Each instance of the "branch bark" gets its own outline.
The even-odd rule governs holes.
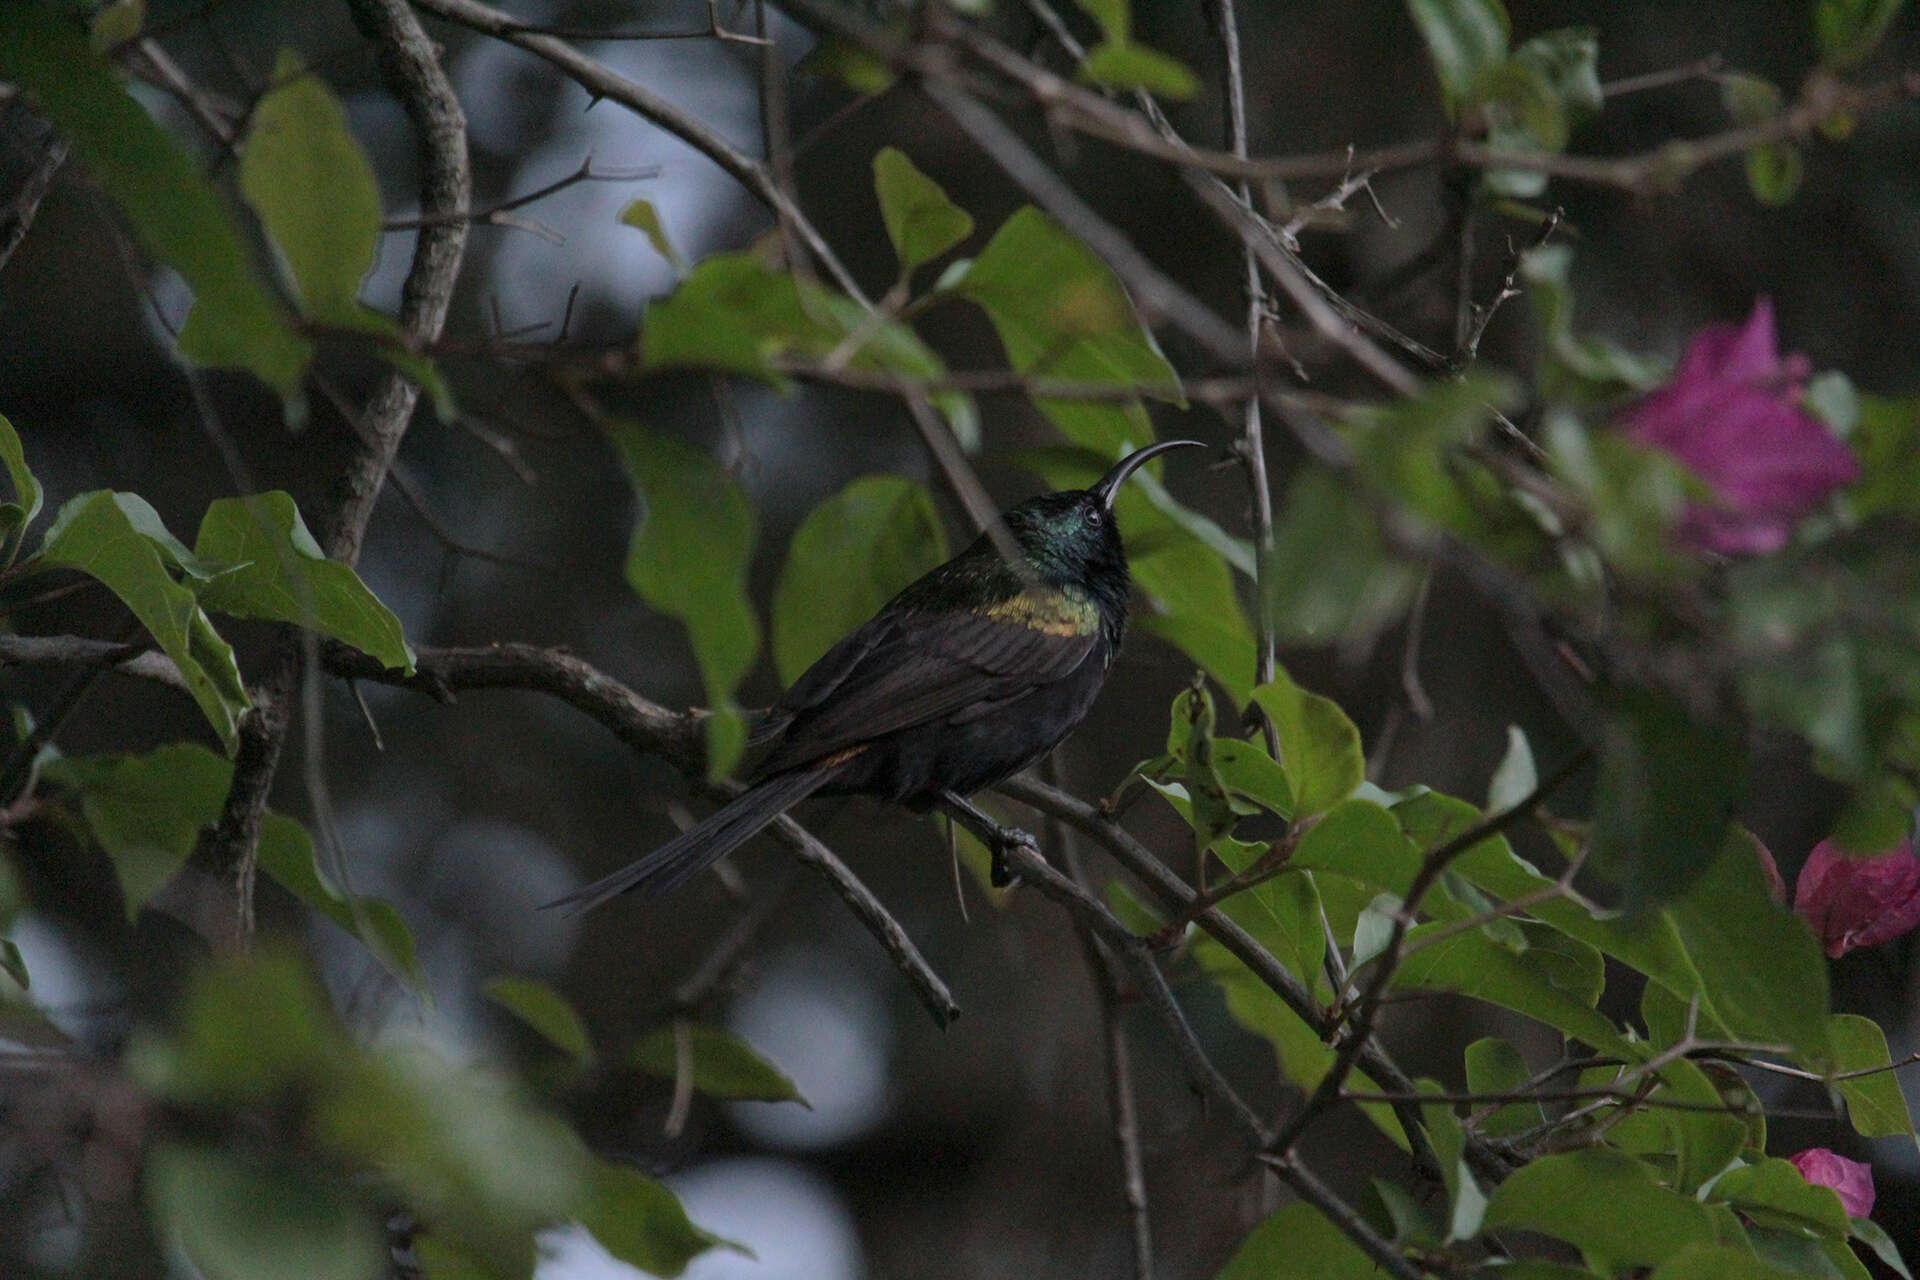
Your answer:
[[[434,221],[421,230],[402,292],[400,327],[409,344],[437,340],[450,306],[467,235],[467,224],[451,216],[469,206],[471,185],[464,115],[433,44],[403,0],[348,0],[354,21],[379,52],[383,73],[418,131],[422,179],[421,216]],[[195,864],[222,877],[231,887],[231,910],[211,912],[215,945],[243,945],[252,932],[254,875],[260,824],[283,751],[294,695],[301,676],[304,641],[291,627],[279,638],[267,675],[252,692],[257,706],[242,720],[233,781],[221,816],[195,852]],[[418,402],[419,387],[396,372],[383,377],[358,419],[359,448],[339,480],[328,509],[317,514],[327,555],[348,565],[355,564],[375,502]],[[231,932],[218,925],[224,916]]]

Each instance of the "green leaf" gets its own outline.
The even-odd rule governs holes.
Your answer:
[[[441,1237],[504,1276],[530,1276],[536,1259],[535,1232],[577,1216],[588,1200],[596,1163],[560,1117],[531,1108],[523,1099],[524,1087],[478,1068],[457,1065],[418,1047],[397,1046],[378,1053],[358,1052],[327,1081],[305,1115],[312,1139],[344,1161],[378,1170],[385,1185]]]
[[[733,691],[751,668],[759,648],[759,622],[746,594],[746,574],[755,535],[754,516],[738,484],[707,454],[626,420],[607,423],[608,434],[641,498],[644,513],[636,525],[626,561],[626,579],[645,602],[685,624],[714,711],[733,717]],[[735,737],[731,753],[715,752],[716,739],[710,730],[708,776],[723,777],[737,761],[744,737]]]
[[[1814,25],[1823,64],[1831,70],[1842,71],[1859,64],[1871,56],[1901,6],[1902,0],[1818,0],[1814,7]]]
[[[1182,101],[1192,98],[1199,90],[1199,80],[1183,62],[1143,45],[1107,40],[1089,51],[1079,67],[1078,76],[1083,82],[1118,89],[1140,89],[1161,97]]]
[[[1319,870],[1357,879],[1376,889],[1386,890],[1399,900],[1407,893],[1421,863],[1420,853],[1389,811],[1371,800],[1351,799],[1340,802],[1303,834],[1287,864],[1297,870]]]
[[[1912,1280],[1912,1275],[1894,1241],[1877,1223],[1867,1218],[1857,1218],[1850,1221],[1850,1229],[1852,1238],[1868,1246],[1881,1261],[1905,1280]]]
[[[349,566],[329,560],[309,532],[291,496],[278,490],[247,497],[214,500],[209,506],[195,539],[196,556],[244,566],[219,576],[199,590],[201,605],[233,616],[286,622],[310,628],[370,655],[389,667],[412,673],[415,660],[396,616],[370,592]]]
[[[1591,837],[1593,865],[1621,885],[1629,910],[1668,901],[1694,881],[1725,843],[1731,816],[1745,785],[1744,735],[1734,725],[1695,716],[1676,695],[1652,689],[1626,687],[1615,692],[1603,731],[1600,772],[1595,791]]]
[[[1709,1201],[1730,1204],[1758,1225],[1799,1233],[1844,1240],[1849,1232],[1849,1219],[1836,1193],[1830,1187],[1810,1185],[1791,1163],[1783,1159],[1767,1159],[1758,1164],[1737,1166],[1716,1180],[1707,1195]]]
[[[636,1169],[602,1161],[591,1171],[589,1197],[577,1218],[612,1256],[655,1277],[678,1277],[693,1258],[718,1245],[746,1251],[698,1228],[690,1221],[676,1196],[666,1186]]]
[[[952,202],[940,185],[916,167],[906,154],[889,146],[876,154],[873,163],[875,187],[887,233],[894,247],[903,278],[922,265],[945,253],[972,234],[974,224],[970,214]]]
[[[1543,1156],[1515,1172],[1492,1193],[1483,1223],[1488,1230],[1515,1229],[1532,1231],[1572,1243],[1596,1269],[1608,1271],[1629,1265],[1656,1266],[1691,1245],[1712,1245],[1716,1239],[1713,1214],[1696,1200],[1661,1187],[1645,1162],[1607,1147],[1592,1147],[1569,1153]]]
[[[1534,247],[1522,255],[1520,276],[1538,318],[1543,340],[1538,373],[1545,391],[1591,403],[1609,402],[1626,393],[1648,390],[1664,378],[1667,370],[1661,362],[1632,353],[1601,337],[1584,335],[1575,330],[1575,299],[1571,282],[1573,258],[1571,247],[1561,242]]]
[[[948,558],[946,538],[930,493],[917,482],[891,474],[862,476],[810,512],[795,532],[774,591],[770,631],[776,668],[783,683],[790,684],[834,643],[879,611],[898,591]]]
[[[1860,461],[1860,479],[1847,493],[1854,511],[1863,518],[1884,511],[1913,511],[1920,508],[1920,396],[1895,398],[1866,395],[1859,398],[1860,422],[1848,441]]]
[[[204,559],[191,551],[168,530],[159,514],[144,498],[134,493],[114,492],[112,498],[134,530],[150,542],[166,564],[200,584],[232,570],[237,566]]]
[[[145,18],[145,0],[113,0],[103,6],[94,14],[90,24],[90,46],[97,54],[105,54],[139,35]]]
[[[897,75],[888,63],[859,46],[835,37],[827,37],[820,40],[796,67],[800,71],[836,81],[845,87],[861,94],[879,94],[892,86]]]
[[[1491,426],[1495,411],[1513,406],[1518,394],[1510,379],[1483,371],[1431,383],[1416,396],[1348,413],[1360,470],[1376,487],[1400,499],[1407,516],[1473,540],[1484,536],[1486,521],[1480,470],[1463,464],[1466,451],[1478,445]]]
[[[1244,1239],[1215,1280],[1371,1280],[1383,1274],[1369,1258],[1314,1207],[1301,1201],[1287,1204],[1264,1220]]]
[[[24,993],[30,989],[30,976],[22,954],[14,941],[7,938],[0,938],[0,973],[4,973]]]
[[[173,743],[141,756],[79,756],[52,760],[43,765],[42,776],[51,782],[73,788],[79,795],[81,811],[95,839],[111,859],[130,917],[170,879],[193,851],[203,827],[219,818],[231,779],[231,764],[203,747],[189,743]]]
[[[157,1146],[147,1157],[144,1177],[148,1201],[163,1238],[171,1237],[204,1280],[366,1280],[387,1270],[388,1250],[378,1219],[343,1180],[305,1168],[271,1165],[209,1148],[169,1142]]]
[[[26,461],[22,441],[9,421],[0,414],[0,464],[6,467],[17,502],[0,505],[0,569],[10,565],[19,545],[13,535],[23,532],[42,509],[44,497],[41,487]]]
[[[854,369],[894,373],[923,381],[945,377],[945,364],[907,326],[891,320],[876,323],[873,313],[843,295],[771,267],[751,253],[719,254],[701,261],[668,298],[649,304],[642,331],[643,362],[646,368],[695,367],[756,377],[784,391],[789,382],[775,365],[780,358],[824,359],[852,340],[854,347],[845,362]],[[979,436],[977,410],[970,396],[943,390],[929,395],[965,448],[977,448]]]
[[[1391,1224],[1391,1236],[1394,1244],[1428,1250],[1441,1243],[1439,1230],[1431,1215],[1414,1193],[1387,1179],[1376,1177],[1369,1180],[1370,1195],[1363,1198],[1363,1212],[1378,1225]]]
[[[257,1100],[336,1075],[350,1050],[305,965],[289,951],[265,947],[197,971],[188,986],[174,1038],[168,1044],[139,1040],[129,1055],[129,1072],[145,1089],[168,1099],[194,1105],[218,1105]]]
[[[1474,1041],[1465,1051],[1464,1060],[1468,1091],[1477,1094],[1517,1094],[1527,1087],[1532,1075],[1519,1051],[1508,1041],[1494,1036]],[[1487,1137],[1498,1138],[1531,1129],[1544,1122],[1544,1111],[1539,1103],[1513,1102],[1499,1105],[1477,1126],[1477,1131]],[[1476,1104],[1476,1109],[1482,1109],[1488,1104]]]
[[[270,811],[264,815],[258,843],[259,867],[291,894],[358,939],[392,973],[421,993],[427,991],[425,976],[418,962],[414,937],[404,918],[390,902],[376,897],[350,896],[334,884],[319,867],[310,835],[297,820]]]
[[[1414,598],[1420,572],[1389,554],[1374,518],[1354,486],[1321,467],[1301,466],[1290,485],[1276,523],[1274,547],[1262,582],[1263,606],[1278,639],[1284,644],[1324,645],[1337,640],[1373,638],[1400,618]]]
[[[1652,921],[1624,921],[1611,912],[1597,918],[1584,907],[1560,897],[1548,897],[1529,909],[1529,914],[1563,934],[1596,947],[1677,992],[1691,994],[1700,986],[1698,977],[1670,923],[1663,916]],[[1541,898],[1556,882],[1516,855],[1504,836],[1491,836],[1470,847],[1453,862],[1451,871],[1485,892],[1506,901],[1529,896]],[[1419,848],[1431,849],[1466,832],[1482,819],[1481,811],[1467,802],[1435,792],[1425,792],[1397,803],[1391,812]]]
[[[1272,812],[1283,818],[1291,818],[1295,809],[1290,783],[1283,768],[1267,754],[1259,744],[1235,739],[1219,739],[1213,745],[1213,763],[1223,782],[1235,798]]]
[[[1777,117],[1784,108],[1783,96],[1778,87],[1764,78],[1743,72],[1730,72],[1718,78],[1722,103],[1735,124],[1746,126],[1763,124]]]
[[[620,213],[619,222],[642,232],[657,253],[679,272],[684,273],[688,264],[671,242],[659,213],[653,203],[644,199],[636,199],[629,202]]]
[[[1598,54],[1597,32],[1592,27],[1571,27],[1550,31],[1529,39],[1515,51],[1514,58],[1540,70],[1562,109],[1561,128],[1573,125],[1599,112],[1605,103],[1597,68]],[[1565,145],[1564,131],[1556,139],[1544,134],[1538,135],[1542,144],[1556,151]]]
[[[809,307],[809,299],[791,274],[775,270],[751,253],[716,254],[701,261],[669,296],[648,304],[642,332],[643,360],[647,368],[697,367],[738,373],[759,378],[783,389],[787,383],[771,362],[788,354],[826,354],[848,335],[822,307]]]
[[[1449,1242],[1471,1239],[1479,1234],[1487,1200],[1466,1162],[1464,1129],[1450,1104],[1436,1103],[1422,1106],[1423,1125],[1440,1168],[1449,1206],[1445,1238]],[[1424,1092],[1438,1091],[1434,1082],[1422,1080],[1418,1083]]]
[[[1280,756],[1292,786],[1298,817],[1324,813],[1353,792],[1365,778],[1365,763],[1358,729],[1335,702],[1302,689],[1282,670],[1273,682],[1255,689],[1251,696],[1268,716],[1280,743]]]
[[[1474,101],[1473,90],[1483,74],[1507,59],[1509,44],[1510,21],[1500,0],[1407,0],[1408,11],[1426,44],[1440,83],[1443,101],[1450,117],[1456,114],[1461,105]]]
[[[1228,913],[1310,989],[1321,982],[1326,943],[1320,900],[1314,875],[1282,873],[1236,895]],[[1215,852],[1234,874],[1247,870],[1266,847],[1229,840],[1217,843]]]
[[[1827,969],[1818,941],[1799,918],[1773,901],[1750,835],[1735,827],[1685,894],[1668,904],[1666,911],[1700,976],[1701,991],[1716,1021],[1740,1041],[1785,1045],[1806,1063],[1829,1058]]]
[[[1507,811],[1526,800],[1538,786],[1537,770],[1529,742],[1524,732],[1515,724],[1508,727],[1508,747],[1489,784],[1487,810],[1496,813]]]
[[[153,539],[141,532],[118,499],[122,497],[106,490],[74,496],[60,508],[45,536],[37,558],[46,564],[74,568],[99,580],[120,598],[178,667],[189,692],[229,751],[237,747],[236,717],[249,706],[230,652],[208,642],[212,634],[192,591],[173,580]],[[213,663],[217,671],[202,665],[203,659]]]
[[[683,1023],[679,1026],[688,1039],[694,1088],[715,1098],[777,1102],[793,1101],[812,1109],[790,1078],[737,1036],[712,1027]],[[675,1027],[666,1027],[649,1034],[634,1046],[631,1060],[636,1067],[655,1075],[673,1078],[677,1075],[678,1050]]]
[[[1079,7],[1093,18],[1107,39],[1124,42],[1130,38],[1131,29],[1129,0],[1075,0]]]
[[[75,146],[90,175],[125,212],[144,248],[179,272],[195,295],[195,305],[181,337],[181,353],[201,364],[246,368],[284,396],[295,393],[312,352],[310,344],[294,331],[289,316],[255,272],[233,218],[187,154],[123,88],[113,68],[89,48],[86,30],[51,4],[9,4],[0,18],[0,76],[31,91],[39,111]]]
[[[1096,255],[1051,217],[1028,205],[1007,219],[953,290],[984,308],[1016,372],[1037,378],[1080,381],[1130,388],[1184,405],[1179,378],[1140,321],[1117,278]],[[1039,397],[1033,403],[1067,438],[1106,459],[1154,437],[1140,401],[1102,404]]]
[[[240,187],[287,266],[307,315],[324,323],[350,323],[361,311],[358,298],[361,281],[373,265],[381,227],[379,188],[366,158],[350,131],[340,103],[322,81],[305,70],[297,54],[284,48],[277,57],[272,88],[257,101],[241,151]]]
[[[1597,41],[1591,28],[1569,28],[1543,34],[1525,43],[1508,59],[1485,70],[1473,85],[1472,98],[1481,103],[1487,123],[1487,143],[1494,150],[1524,152],[1558,152],[1563,150],[1575,125],[1600,110],[1601,92],[1597,74]],[[1494,195],[1531,199],[1546,191],[1547,174],[1525,168],[1489,169],[1483,185]]]
[[[583,1066],[591,1062],[594,1056],[590,1037],[582,1018],[564,996],[547,983],[534,979],[516,976],[495,976],[482,985],[481,994],[511,1013],[557,1048],[570,1055]]]
[[[1764,1263],[1752,1252],[1724,1244],[1696,1244],[1679,1251],[1652,1273],[1650,1280],[1787,1280],[1788,1274]]]
[[[1532,950],[1517,955],[1478,930],[1454,933],[1428,945],[1427,938],[1449,927],[1444,922],[1417,927],[1408,933],[1406,955],[1391,984],[1395,990],[1432,990],[1456,992],[1505,1007],[1553,1027],[1606,1053],[1621,1055],[1628,1052],[1625,1041],[1610,1019],[1594,1010],[1580,996],[1561,989],[1533,958]]]
[[[1736,1113],[1704,1109],[1725,1106],[1727,1099],[1699,1065],[1682,1057],[1661,1067],[1658,1074],[1664,1086],[1662,1097],[1691,1107],[1665,1107],[1653,1112],[1668,1131],[1666,1148],[1674,1153],[1675,1169],[1671,1182],[1675,1189],[1690,1194],[1726,1170],[1746,1145],[1749,1136],[1746,1119]]]
[[[1779,205],[1788,202],[1796,192],[1804,175],[1804,161],[1798,148],[1790,142],[1783,141],[1749,149],[1744,158],[1749,185],[1757,199],[1764,204]],[[1729,73],[1720,79],[1723,104],[1736,124],[1746,126],[1763,124],[1778,117],[1784,108],[1783,96],[1778,88],[1767,80],[1746,73]]]
[[[1897,1071],[1880,1069],[1872,1074],[1834,1080],[1834,1086],[1846,1100],[1848,1116],[1856,1131],[1865,1137],[1912,1136],[1914,1127]],[[1891,1058],[1885,1037],[1877,1022],[1855,1014],[1836,1014],[1828,1019],[1829,1040],[1832,1048],[1832,1070],[1835,1074],[1890,1067]]]
[[[1169,752],[1182,767],[1181,775],[1187,801],[1187,815],[1194,831],[1196,847],[1204,851],[1218,838],[1229,835],[1238,819],[1225,785],[1212,760],[1215,709],[1202,681],[1198,681],[1175,697],[1170,721]]]
[[[1805,163],[1803,154],[1799,147],[1788,141],[1751,148],[1744,156],[1744,165],[1750,189],[1760,203],[1770,206],[1780,206],[1789,203],[1797,193],[1805,177]]]
[[[414,1252],[425,1280],[502,1280],[501,1274],[482,1256],[438,1235],[422,1233],[415,1236],[413,1242]]]

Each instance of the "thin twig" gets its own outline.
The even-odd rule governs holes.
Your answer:
[[[1248,475],[1255,538],[1256,590],[1256,626],[1255,683],[1261,686],[1275,681],[1278,663],[1275,619],[1266,592],[1275,543],[1273,506],[1264,439],[1263,405],[1257,396],[1248,398],[1243,408],[1242,433],[1237,447]],[[1250,142],[1236,0],[1218,0],[1218,17],[1225,68],[1229,145],[1235,156],[1247,156]],[[1268,305],[1258,257],[1249,246],[1242,251],[1249,363],[1257,372],[1260,368],[1261,341]],[[1270,718],[1255,709],[1270,756],[1281,757],[1277,731]],[[1243,178],[1237,185],[1237,199],[1250,210],[1253,198],[1250,183]]]
[[[1085,923],[1116,953],[1140,985],[1141,994],[1173,1034],[1175,1048],[1195,1086],[1221,1106],[1254,1146],[1262,1148],[1272,1140],[1267,1128],[1205,1053],[1145,942],[1126,928],[1107,906],[1051,866],[1032,844],[1015,844],[1005,849],[1009,869],[1020,879],[1068,909],[1077,921]]]
[[[1386,1272],[1400,1280],[1422,1280],[1422,1272],[1355,1210],[1328,1187],[1291,1153],[1264,1156],[1263,1160],[1300,1198],[1318,1209]]]
[[[512,44],[550,63],[596,98],[613,102],[637,113],[701,152],[736,180],[792,228],[841,289],[856,300],[865,301],[858,284],[814,226],[784,191],[768,166],[735,148],[716,130],[678,104],[617,73],[557,37],[528,31],[520,20],[475,0],[410,0],[416,7],[443,19]]]
[[[999,783],[995,790],[1042,813],[1056,815],[1103,848],[1173,912],[1187,910],[1195,895],[1188,885],[1101,809],[1026,774]],[[1306,986],[1255,939],[1217,909],[1198,912],[1193,922],[1217,941],[1310,1027],[1323,1026],[1326,1014]],[[1390,1089],[1409,1091],[1414,1088],[1412,1078],[1376,1043],[1368,1042],[1359,1049],[1362,1069]],[[1476,1139],[1469,1139],[1466,1155],[1470,1163],[1491,1180],[1503,1177],[1508,1167],[1500,1154]],[[1396,1113],[1423,1166],[1436,1178],[1440,1171],[1420,1138],[1418,1107],[1396,1107]]]
[[[39,160],[10,200],[0,208],[0,270],[4,267],[31,229],[43,200],[67,157],[68,148],[64,139],[53,135],[44,142]]]
[[[1134,1280],[1153,1280],[1152,1234],[1130,1044],[1121,1017],[1123,993],[1118,964],[1087,923],[1075,922],[1097,993],[1106,1043],[1109,1114],[1121,1168],[1122,1193],[1129,1219]],[[1084,889],[1093,889],[1073,833],[1058,816],[1047,817],[1047,837],[1074,881]],[[1057,756],[1049,756],[1040,767],[1048,784],[1058,786]]]
[[[417,215],[389,218],[383,221],[382,228],[388,232],[454,223],[509,225],[531,230],[522,222],[505,222],[501,216],[583,183],[610,183],[643,181],[659,176],[659,166],[640,166],[622,169],[594,171],[590,154],[578,168],[563,177],[521,194],[478,209],[445,211],[430,215]]]
[[[426,649],[417,654],[415,674],[383,669],[375,659],[343,647],[327,646],[322,653],[327,669],[335,675],[407,687],[446,701],[460,689],[521,689],[557,697],[601,724],[635,751],[662,756],[691,777],[699,777],[704,767],[704,738],[700,714],[673,712],[639,696],[623,684],[572,655],[525,644],[502,644],[477,649]],[[790,816],[783,816],[768,827],[771,834],[804,862],[820,873],[882,946],[936,1021],[944,1026],[961,1012],[946,985],[930,968],[902,926],[835,854]],[[733,795],[736,788],[724,785],[709,789],[717,799]]]

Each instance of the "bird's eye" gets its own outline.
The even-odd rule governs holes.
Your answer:
[[[1104,523],[1104,512],[1098,507],[1093,507],[1088,510],[1086,521],[1091,526],[1098,527]]]

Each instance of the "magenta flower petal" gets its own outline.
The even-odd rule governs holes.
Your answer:
[[[1796,883],[1794,909],[1817,932],[1828,955],[1836,958],[1857,947],[1877,945],[1898,937],[1920,926],[1920,863],[1909,841],[1888,852],[1868,858],[1847,858],[1830,839],[1817,845],[1808,857]]]
[[[1849,1218],[1865,1218],[1870,1214],[1876,1198],[1870,1165],[1843,1157],[1826,1148],[1811,1148],[1788,1158],[1809,1184],[1830,1187],[1837,1193]]]
[[[1620,414],[1619,425],[1639,444],[1671,454],[1711,488],[1715,500],[1694,506],[1684,515],[1679,534],[1689,542],[1730,556],[1773,552],[1786,542],[1793,525],[1833,491],[1857,478],[1858,464],[1849,450],[1801,406],[1801,384],[1810,369],[1805,357],[1779,354],[1771,301],[1762,296],[1744,326],[1716,325],[1701,329],[1689,343],[1671,380]]]

